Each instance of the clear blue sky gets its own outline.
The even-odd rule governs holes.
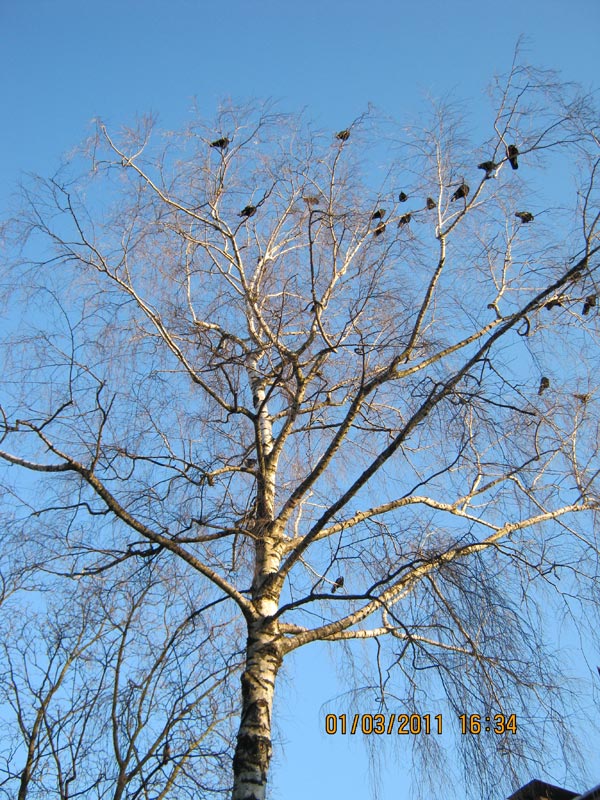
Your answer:
[[[529,62],[561,70],[564,79],[591,85],[598,74],[599,0],[505,0],[493,3],[482,0],[435,0],[368,3],[363,0],[305,0],[295,3],[278,0],[144,0],[0,0],[0,73],[3,121],[0,131],[0,217],[22,171],[52,175],[62,155],[86,135],[91,120],[98,115],[113,126],[132,119],[136,113],[155,112],[165,127],[176,127],[188,120],[194,96],[209,118],[222,97],[243,101],[254,97],[278,99],[285,110],[307,109],[318,125],[338,130],[363,111],[369,102],[400,120],[404,113],[415,116],[425,95],[442,96],[453,94],[467,101],[475,117],[485,86],[494,73],[508,70],[517,38],[524,34]],[[365,752],[354,742],[324,735],[321,704],[341,691],[330,672],[331,663],[322,649],[298,654],[286,672],[293,686],[283,687],[277,700],[286,750],[277,754],[271,788],[272,799],[369,797]],[[406,781],[390,768],[380,796],[386,800],[406,797]]]

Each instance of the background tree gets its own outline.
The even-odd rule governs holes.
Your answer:
[[[179,609],[163,594],[164,608],[181,617],[161,650],[139,653],[145,676],[153,675],[164,651],[175,664],[209,641],[214,655],[204,663],[212,687],[236,681],[237,648],[245,638],[237,739],[232,762],[233,799],[264,798],[270,761],[274,688],[285,655],[317,641],[344,643],[344,658],[357,660],[358,683],[352,710],[390,715],[401,710],[517,715],[519,734],[457,736],[467,781],[501,792],[544,750],[548,722],[565,744],[568,732],[559,708],[566,697],[558,660],[544,646],[552,601],[559,599],[581,625],[594,614],[598,458],[595,281],[598,258],[598,126],[591,102],[547,73],[517,66],[493,91],[495,114],[477,146],[466,135],[462,108],[439,106],[426,126],[400,129],[366,114],[339,132],[317,133],[301,119],[264,108],[225,108],[212,125],[196,120],[183,133],[152,136],[153,120],[114,134],[99,122],[97,133],[58,175],[25,189],[26,205],[5,235],[22,254],[7,271],[8,333],[4,339],[3,458],[6,469],[6,495],[13,515],[3,533],[3,575],[42,592],[67,581],[85,596],[100,576],[137,574],[141,564],[152,573],[152,586],[168,585],[174,570],[186,603]],[[138,765],[157,755],[177,769],[204,728],[190,708],[186,744],[165,753],[171,724],[163,721],[134,756]],[[439,759],[437,736],[413,736],[415,749]],[[182,725],[188,709],[182,688],[168,718]],[[162,784],[161,796],[194,796],[176,780]],[[124,607],[142,614],[148,594],[135,594]],[[19,479],[23,470],[38,474],[42,485]],[[140,774],[134,797],[150,792]],[[124,723],[129,743],[138,730]],[[189,621],[202,619],[206,636]]]
[[[208,621],[201,616],[206,609],[196,604],[192,611],[173,578],[147,564],[137,574],[112,572],[109,582],[88,577],[83,593],[78,584],[48,601],[9,603],[3,616],[0,698],[4,715],[0,754],[0,796],[8,798],[106,798],[210,796],[220,793],[232,738],[233,694],[226,685],[240,662],[239,648],[229,647],[226,655],[214,649],[216,642],[223,644],[213,617]]]

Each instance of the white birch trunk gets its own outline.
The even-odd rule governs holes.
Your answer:
[[[234,783],[232,800],[265,800],[268,772],[272,753],[271,730],[271,719],[274,695],[275,681],[281,662],[281,656],[277,643],[276,626],[271,625],[252,628],[248,636],[246,666],[241,678],[242,690],[242,706],[240,724],[233,763]]]
[[[249,379],[253,395],[253,404],[258,414],[256,429],[258,458],[261,471],[257,489],[257,518],[253,525],[256,538],[253,595],[257,618],[250,624],[246,650],[246,665],[241,678],[242,700],[241,716],[233,764],[234,782],[232,800],[265,800],[269,767],[272,754],[271,721],[276,676],[281,665],[282,657],[278,644],[279,638],[277,623],[264,621],[276,613],[278,606],[280,587],[269,583],[269,579],[277,573],[280,563],[279,535],[272,527],[275,490],[275,464],[267,464],[267,460],[273,449],[272,422],[267,405],[265,389],[253,358],[249,358],[247,363]]]

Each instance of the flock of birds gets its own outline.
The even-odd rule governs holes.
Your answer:
[[[378,208],[371,215],[371,221],[377,223],[373,230],[373,235],[377,237],[382,235],[386,229],[387,224],[384,220],[386,213],[386,209]],[[478,169],[485,171],[485,179],[490,179],[495,177],[501,164],[487,160],[478,164]],[[519,166],[518,160],[519,154],[518,147],[514,144],[509,144],[506,148],[506,156],[513,170],[517,170]],[[466,200],[471,188],[463,179],[461,184],[454,192],[450,198],[450,203],[461,199]],[[591,294],[585,298],[582,314],[587,315],[597,305],[597,294]],[[227,149],[231,141],[227,136],[221,136],[210,143],[210,147],[223,151]],[[257,205],[248,204],[239,212],[238,216],[248,220],[259,210]],[[528,224],[534,221],[534,215],[529,211],[518,211],[514,214],[522,224]],[[411,221],[413,212],[408,212],[400,216],[397,227],[407,226]],[[343,129],[335,134],[336,138],[344,144],[350,137],[350,129]],[[561,297],[554,297],[545,304],[545,308],[549,310],[557,306],[562,307]],[[317,196],[310,195],[303,198],[307,205],[318,205],[321,199]],[[425,206],[427,210],[433,210],[438,206],[432,197],[427,197]],[[540,384],[538,394],[542,394],[549,386],[548,378],[543,377]],[[400,203],[406,202],[410,197],[402,190],[397,197]]]
[[[388,224],[384,221],[386,213],[385,208],[378,208],[371,215],[371,221],[377,223],[373,231],[373,236],[381,236]],[[519,169],[519,149],[516,144],[509,144],[506,149],[506,158],[513,169]],[[500,165],[491,160],[482,162],[476,166],[485,172],[485,179],[495,178]],[[464,180],[454,192],[450,198],[451,204],[457,200],[466,200],[470,187]],[[221,136],[210,143],[210,146],[222,151],[227,149],[232,141],[226,136]],[[585,317],[596,305],[597,297],[594,293],[586,297],[583,306],[582,313]],[[536,218],[530,211],[516,211],[515,216],[526,226]],[[259,207],[248,203],[237,216],[247,219],[255,215]],[[400,229],[411,222],[413,212],[409,212],[401,215],[397,222]],[[340,142],[347,142],[350,137],[350,128],[346,128],[334,134]],[[555,296],[545,304],[545,308],[549,310],[557,306],[562,306],[561,299]],[[319,197],[315,195],[307,195],[303,199],[306,204],[310,206],[319,204]],[[432,196],[425,200],[425,207],[429,212],[438,206]],[[409,196],[403,190],[398,196],[398,201],[405,204]],[[548,388],[543,378],[539,391],[539,395]]]
[[[379,221],[373,232],[373,236],[379,236],[384,233],[387,223],[383,221],[387,210],[380,208],[371,215],[371,221]],[[495,177],[500,164],[488,160],[479,164],[478,168],[484,170],[486,180]],[[454,191],[450,199],[450,203],[462,199],[466,200],[470,190],[469,185],[465,183],[463,178],[462,184]],[[518,169],[518,161],[519,151],[516,145],[509,144],[506,151],[508,160],[514,170]],[[211,142],[210,147],[223,151],[227,149],[231,141],[228,137],[222,136]],[[247,219],[253,216],[257,210],[258,206],[248,204],[239,212],[238,216]],[[514,214],[522,223],[526,224],[534,221],[534,215],[528,211],[519,211]],[[336,138],[342,142],[346,142],[350,137],[350,129],[345,129],[336,133]],[[409,224],[411,220],[411,213],[406,213],[399,218],[398,226],[402,227]],[[426,210],[434,210],[437,204],[431,196],[426,198]],[[319,198],[315,196],[304,197],[305,202],[310,205],[315,205],[319,203]],[[401,190],[398,200],[402,203],[408,201],[408,195]]]

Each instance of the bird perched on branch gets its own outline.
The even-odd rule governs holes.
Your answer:
[[[507,146],[507,156],[513,170],[518,169],[518,159],[519,151],[516,145],[512,144]]]
[[[243,208],[241,212],[237,215],[239,216],[248,218],[252,216],[256,213],[257,207],[256,207],[252,205],[247,205],[247,206]]]
[[[386,212],[386,209],[381,208],[377,210],[371,215],[371,220],[375,220],[378,219],[382,220],[385,216]]]
[[[401,191],[399,195],[399,202],[406,202],[408,199],[408,195],[403,191]]]
[[[495,172],[498,166],[497,164],[490,160],[478,164],[478,168],[486,171],[485,179],[489,179],[495,176]]]
[[[339,576],[335,581],[332,587],[331,592],[333,594],[335,594],[338,588],[342,588],[344,585],[344,580],[343,576]]]
[[[548,377],[544,376],[540,379],[540,383],[538,391],[538,396],[543,394],[542,393],[550,387],[550,381]]]
[[[522,223],[526,224],[531,222],[534,220],[534,216],[531,212],[527,211],[519,211],[515,213],[515,217],[519,218]]]
[[[336,138],[344,142],[348,140],[350,135],[350,131],[349,129],[345,129],[340,131],[336,134]]]
[[[384,232],[386,228],[386,223],[382,222],[380,224],[379,223],[373,232],[374,237],[375,236],[379,236],[384,233]]]
[[[563,297],[559,296],[560,297],[555,297],[551,299],[544,304],[544,309],[551,310],[555,307],[563,307],[562,301]]]
[[[164,748],[161,763],[162,766],[166,765],[170,759],[171,755],[171,750],[169,742],[166,742]]]
[[[411,213],[407,213],[400,217],[398,224],[398,228],[406,225],[410,223],[411,219]]]
[[[452,202],[458,199],[462,198],[466,198],[470,190],[470,188],[464,181],[457,189],[452,196],[450,200]]]
[[[210,143],[211,147],[223,150],[229,145],[230,139],[226,137],[222,137]]]
[[[597,294],[593,294],[586,297],[582,311],[582,315],[587,315],[592,308],[596,307],[597,299]]]
[[[431,197],[427,197],[426,202],[426,207],[429,211],[436,208],[436,202]]]

